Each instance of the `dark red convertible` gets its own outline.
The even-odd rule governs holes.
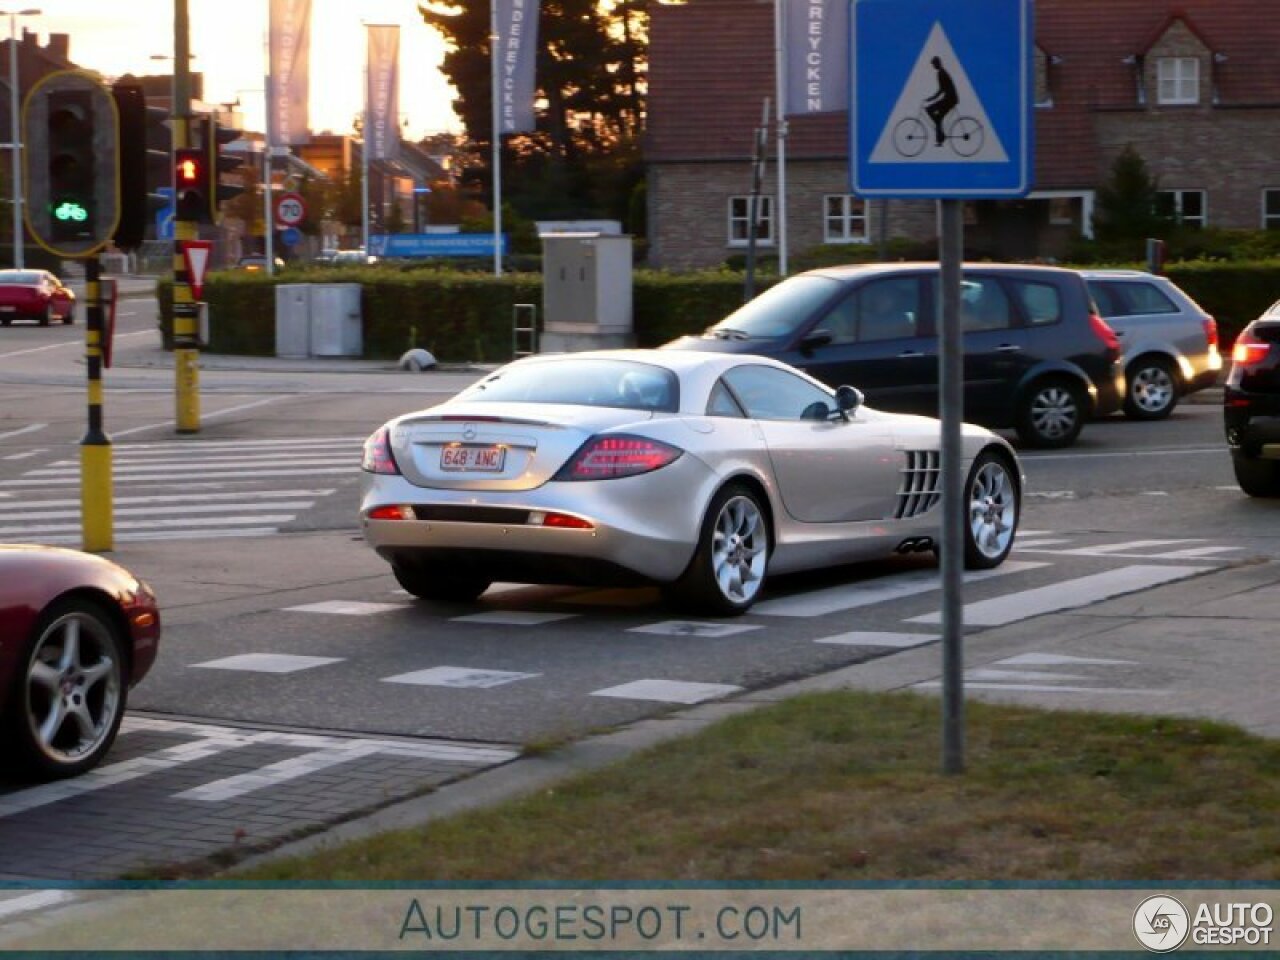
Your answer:
[[[76,775],[96,765],[111,747],[124,714],[129,689],[145,676],[155,660],[161,628],[156,598],[149,587],[118,564],[95,555],[62,548],[0,544],[0,752],[27,771],[49,780]]]
[[[45,270],[15,269],[0,270],[0,324],[8,326],[17,318],[35,319],[42,325],[47,325],[56,320],[68,325],[74,322],[75,294],[53,274]]]

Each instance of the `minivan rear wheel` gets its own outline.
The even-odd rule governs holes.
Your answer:
[[[1249,496],[1260,498],[1280,498],[1280,461],[1251,458],[1238,453],[1232,453],[1233,466],[1238,485]]]
[[[1015,427],[1020,440],[1028,446],[1043,448],[1058,448],[1070,446],[1077,438],[1082,429],[1086,411],[1083,389],[1065,379],[1042,380],[1033,385],[1025,394],[1018,411]]]

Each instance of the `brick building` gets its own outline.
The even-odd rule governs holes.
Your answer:
[[[1161,201],[1187,225],[1255,229],[1280,227],[1280,19],[1265,14],[1257,0],[1038,0],[1035,6],[1036,72],[1036,162],[1032,193],[1024,200],[967,202],[966,241],[969,254],[1009,259],[1062,256],[1072,236],[1090,236],[1097,189],[1107,179],[1116,156],[1129,144],[1141,155],[1161,187]],[[754,129],[760,125],[763,100],[774,95],[774,0],[691,0],[683,5],[651,4],[647,162],[651,265],[673,268],[715,265],[746,249]],[[932,202],[864,200],[849,193],[848,125],[844,113],[789,117],[786,154],[787,246],[790,255],[822,243],[876,243],[887,236],[927,240],[936,234]],[[776,249],[776,178],[771,155],[761,200],[759,242],[765,256]]]

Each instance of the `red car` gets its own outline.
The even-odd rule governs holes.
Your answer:
[[[124,713],[129,689],[146,675],[155,660],[160,633],[160,615],[152,589],[122,567],[103,557],[68,549],[21,545],[0,545],[0,753],[41,778],[54,779],[80,774],[96,765],[112,746]]]
[[[55,275],[45,270],[8,269],[0,271],[0,325],[9,326],[15,318],[37,319],[41,325],[48,325],[56,319],[67,325],[74,322],[75,294],[61,283]]]

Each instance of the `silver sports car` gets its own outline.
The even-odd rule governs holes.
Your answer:
[[[364,445],[361,517],[365,536],[407,591],[426,600],[474,600],[494,581],[603,585],[656,583],[682,607],[720,615],[743,613],[757,600],[768,575],[933,548],[940,523],[940,425],[936,419],[875,411],[850,386],[833,390],[783,363],[760,357],[673,350],[619,350],[528,357],[495,371],[444,404],[398,417],[377,430]],[[1008,443],[982,428],[963,426],[967,517],[964,555],[969,568],[992,568],[1011,551],[1019,515],[1021,470]]]

